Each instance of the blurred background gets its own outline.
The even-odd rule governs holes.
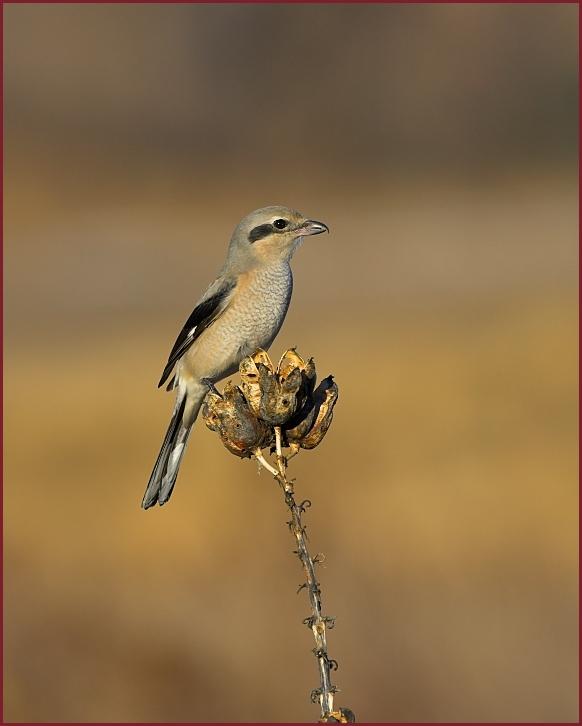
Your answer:
[[[329,224],[333,233],[306,241],[294,260],[296,286],[290,314],[272,349],[275,358],[290,345],[315,358],[321,377],[333,372],[341,390],[333,426],[322,446],[291,461],[299,496],[314,501],[306,517],[313,551],[328,555],[320,574],[325,612],[337,616],[329,653],[339,661],[337,703],[354,709],[359,721],[577,721],[577,548],[577,49],[578,7],[558,4],[430,5],[9,5],[4,6],[5,62],[5,719],[9,721],[317,721],[308,693],[318,684],[311,634],[300,622],[309,612],[302,581],[280,492],[268,477],[230,455],[202,424],[196,427],[171,504],[145,513],[138,507],[172,409],[172,397],[155,388],[170,347],[199,295],[221,267],[230,233],[242,216],[260,206],[285,203]]]

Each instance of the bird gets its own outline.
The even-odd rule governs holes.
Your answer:
[[[306,217],[297,211],[285,206],[268,206],[254,211],[243,218],[235,228],[228,247],[226,260],[217,277],[202,294],[175,341],[157,387],[168,382],[167,391],[176,390],[175,403],[169,425],[142,500],[142,508],[147,509],[157,504],[164,505],[171,497],[190,433],[206,395],[215,390],[215,383],[236,372],[242,359],[259,349],[268,350],[283,324],[290,302],[293,286],[291,259],[305,237],[330,231],[326,224]]]

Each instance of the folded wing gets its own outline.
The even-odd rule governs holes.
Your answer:
[[[227,307],[232,296],[236,283],[231,281],[217,280],[208,290],[206,294],[192,312],[178,336],[171,351],[158,385],[159,388],[166,382],[177,362],[204,330],[216,320]]]

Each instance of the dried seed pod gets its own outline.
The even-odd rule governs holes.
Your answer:
[[[213,392],[209,392],[207,395],[202,408],[202,416],[205,423],[208,428],[213,431],[219,431],[220,419],[217,409],[220,406],[223,399],[217,394]]]
[[[276,373],[266,351],[260,350],[252,356],[245,358],[239,366],[242,381],[241,388],[252,412],[270,426],[277,426],[286,423],[303,404],[316,372],[312,361],[307,365],[303,359],[292,350],[286,352],[280,362]]]
[[[330,426],[333,416],[333,410],[339,394],[338,388],[332,376],[328,376],[317,387],[313,394],[311,405],[303,417],[295,423],[296,419],[291,420],[293,427],[285,431],[285,436],[288,444],[298,443],[302,449],[314,449],[322,440]]]
[[[313,393],[315,387],[316,377],[316,371],[315,364],[313,358],[310,358],[306,363],[303,370],[304,378],[308,383],[309,394]]]
[[[266,351],[258,349],[254,354],[243,359],[239,366],[239,370],[242,382],[242,389],[251,409],[256,416],[259,416],[259,410],[261,402],[262,393],[267,385],[267,379],[275,375],[275,369]]]
[[[315,395],[321,387],[321,383],[314,395],[310,397],[305,401],[304,405],[288,422],[284,430],[285,439],[288,446],[295,448],[296,442],[298,447],[301,440],[309,431],[313,425],[318,411],[318,405],[316,404]]]
[[[287,444],[294,450],[298,449],[302,440],[311,430],[320,412],[321,405],[326,401],[326,391],[334,384],[331,376],[322,381],[317,388],[305,403],[302,409],[298,411],[288,423],[284,431]]]
[[[258,365],[259,363],[263,365],[268,368],[271,373],[275,373],[275,368],[268,354],[265,350],[259,348],[250,358]]]
[[[204,411],[206,422],[210,428],[219,432],[226,446],[239,456],[248,456],[248,452],[257,447],[264,448],[273,442],[272,427],[282,426],[284,434],[283,440],[294,455],[301,448],[310,449],[319,445],[331,423],[333,409],[338,395],[338,389],[331,376],[325,379],[315,391],[316,373],[315,365],[312,358],[306,361],[293,348],[286,351],[280,359],[276,371],[266,351],[260,349],[254,354],[245,358],[240,365],[241,389],[226,386],[224,398],[209,396]],[[261,423],[252,422],[253,417]]]
[[[250,457],[257,449],[269,446],[273,438],[273,433],[263,422],[254,416],[242,392],[239,388],[227,383],[222,397],[212,393],[207,396],[202,413],[203,417],[208,428],[219,433],[221,439],[226,448],[234,454],[241,457]]]
[[[276,373],[280,379],[285,379],[293,369],[305,370],[307,364],[300,354],[298,354],[295,348],[291,348],[286,351],[282,355],[277,366]],[[313,364],[313,360],[311,358],[309,363]]]
[[[246,357],[240,362],[239,370],[242,382],[241,387],[250,408],[255,415],[258,415],[259,405],[260,407],[261,392],[260,377],[256,362],[250,357]]]
[[[259,370],[261,390],[261,399],[259,407],[259,416],[263,421],[271,426],[283,425],[291,418],[297,409],[298,403],[297,395],[302,385],[303,380],[301,371],[297,369],[292,370],[286,379],[280,381],[275,375],[267,374],[265,368],[259,365]]]
[[[307,362],[297,353],[295,348],[290,348],[282,356],[277,367],[277,376],[282,381],[289,377],[293,370],[298,369],[302,372],[305,384],[305,396],[312,393],[315,385],[316,375],[316,371],[314,362],[312,357]]]

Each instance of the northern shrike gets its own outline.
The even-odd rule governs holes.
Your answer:
[[[303,237],[329,231],[325,224],[306,218],[297,211],[281,206],[271,206],[254,211],[243,219],[234,230],[229,246],[226,261],[219,275],[202,296],[176,339],[158,386],[162,386],[174,372],[167,389],[176,389],[176,400],[171,420],[142,501],[142,507],[146,509],[158,503],[162,506],[170,498],[190,432],[206,395],[214,383],[235,372],[244,357],[253,353],[259,348],[268,349],[283,323],[291,298],[293,283],[290,261]]]

